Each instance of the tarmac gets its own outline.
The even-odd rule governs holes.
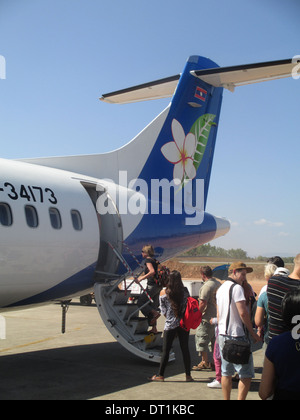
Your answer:
[[[98,400],[107,401],[104,406],[116,410],[119,401],[121,406],[133,400],[138,404],[145,400],[160,403],[166,402],[214,400],[223,400],[222,390],[208,388],[207,384],[215,378],[215,371],[192,372],[195,382],[186,383],[178,340],[175,341],[174,349],[178,358],[167,366],[164,383],[150,383],[147,378],[158,372],[158,365],[138,358],[126,350],[113,338],[101,319],[95,304],[87,307],[79,305],[79,299],[71,301],[67,315],[65,335],[61,333],[62,314],[60,304],[54,304],[23,310],[0,313],[5,318],[6,330],[6,339],[0,339],[0,400]],[[254,361],[256,376],[253,380],[247,400],[259,400],[258,391],[263,363],[263,350],[254,351]],[[193,331],[190,338],[190,348],[193,365],[198,364],[200,360],[195,348]],[[237,399],[237,383],[233,383],[232,400]],[[163,330],[164,321],[161,316],[159,323],[159,330]]]

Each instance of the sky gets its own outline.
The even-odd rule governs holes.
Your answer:
[[[6,159],[103,153],[116,149],[129,142],[168,105],[169,99],[126,105],[109,105],[99,101],[101,94],[181,73],[189,55],[201,55],[210,58],[221,66],[228,66],[292,58],[300,54],[300,1],[294,0],[168,0],[0,0],[0,123],[1,157]],[[300,253],[300,197],[298,192],[300,145],[300,79],[290,78],[241,87],[233,93],[225,90],[219,126],[207,206],[207,212],[230,219],[232,229],[226,236],[210,243],[225,248],[243,248],[250,256],[295,255]]]

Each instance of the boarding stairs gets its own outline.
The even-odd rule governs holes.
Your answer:
[[[109,245],[127,270],[126,274],[119,276],[115,274],[105,273],[100,273],[101,280],[96,282],[94,286],[95,299],[99,313],[105,325],[116,340],[130,352],[143,359],[158,363],[160,362],[162,349],[162,333],[154,334],[148,334],[148,319],[141,315],[140,309],[137,305],[137,299],[141,293],[146,293],[148,298],[146,305],[150,303],[151,299],[142,284],[136,283],[134,274],[121,254],[110,242]],[[175,360],[175,355],[173,351],[170,354],[170,361]],[[137,288],[141,290],[138,293]]]

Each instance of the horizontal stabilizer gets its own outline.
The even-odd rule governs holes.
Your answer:
[[[176,75],[174,76],[158,80],[144,84],[135,86],[130,88],[109,93],[104,95],[99,99],[102,101],[115,104],[124,104],[149,100],[167,98],[173,96],[180,78],[180,75]]]
[[[236,66],[216,68],[205,70],[198,70],[190,72],[203,81],[215,87],[223,87],[233,92],[235,87],[255,83],[288,77],[291,77],[295,65],[295,61],[291,59],[277,61],[267,62]]]
[[[282,78],[291,77],[296,64],[293,59],[282,60],[226,67],[221,67],[191,71],[191,74],[197,77],[208,84],[217,87],[223,87],[233,92],[235,87],[255,83]],[[172,97],[175,91],[181,75],[177,75],[147,83],[105,94],[99,99],[102,101],[115,104],[123,104]]]

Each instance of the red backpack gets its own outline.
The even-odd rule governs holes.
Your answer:
[[[200,311],[198,302],[195,298],[191,297],[187,297],[187,303],[185,311],[183,317],[180,322],[180,327],[187,331],[191,329],[196,329],[200,324],[202,320],[202,314]]]

